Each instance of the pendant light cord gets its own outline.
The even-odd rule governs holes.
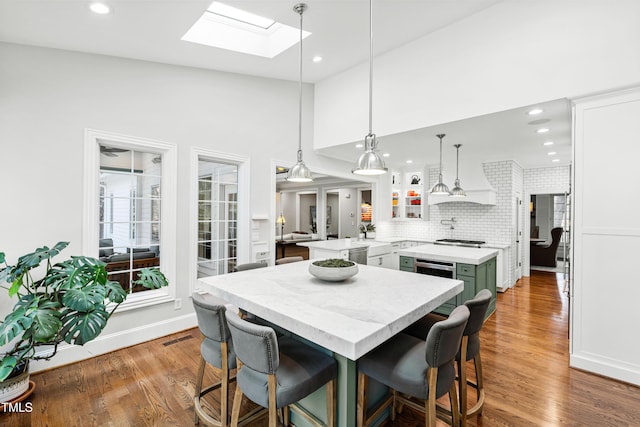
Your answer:
[[[302,57],[303,23],[303,17],[304,7],[299,7],[300,23],[300,31],[299,54],[299,140],[297,157],[298,162],[302,161],[302,151],[301,147],[302,135],[302,78]]]
[[[370,64],[369,71],[369,135],[373,135],[372,128],[372,109],[373,87],[373,0],[370,0],[370,56],[369,60]]]

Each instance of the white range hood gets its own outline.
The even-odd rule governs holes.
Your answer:
[[[433,195],[429,194],[427,200],[428,204],[432,205],[444,203],[458,203],[462,202],[486,205],[496,205],[496,192],[487,179],[481,162],[471,160],[464,162],[461,158],[459,169],[460,186],[465,190],[467,197],[462,198],[456,197]],[[450,189],[453,188],[455,179],[455,162],[443,165],[443,178],[444,182]]]

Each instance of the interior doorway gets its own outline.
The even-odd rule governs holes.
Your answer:
[[[563,274],[568,269],[570,254],[569,223],[569,195],[565,193],[551,193],[549,194],[532,194],[529,203],[530,227],[529,235],[530,245],[530,270],[550,271]]]

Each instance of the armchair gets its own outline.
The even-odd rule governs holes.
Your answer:
[[[538,266],[556,267],[556,253],[563,232],[562,228],[558,227],[551,230],[552,243],[548,245],[531,245],[530,250],[530,264]]]

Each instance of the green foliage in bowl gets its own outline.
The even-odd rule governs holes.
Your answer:
[[[327,260],[323,260],[315,261],[313,263],[314,265],[322,267],[339,268],[350,267],[356,264],[354,262],[341,259],[325,259]]]

